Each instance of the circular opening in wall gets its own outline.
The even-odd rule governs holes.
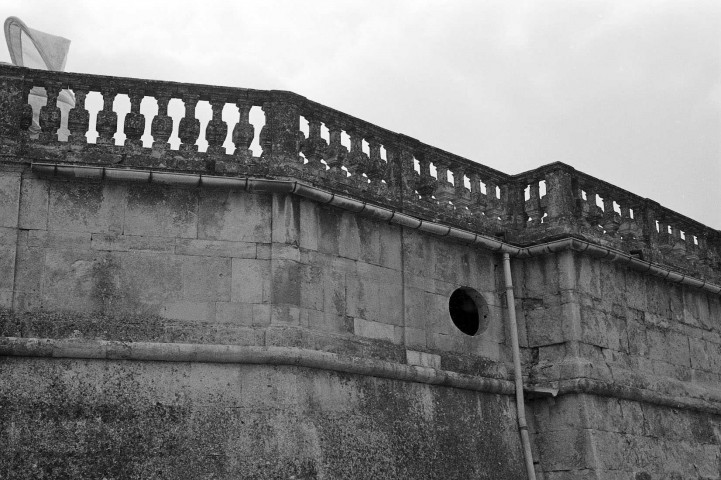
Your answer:
[[[473,336],[484,331],[488,325],[489,315],[489,309],[487,303],[480,293],[469,287],[463,287],[454,291],[451,295],[449,301],[449,313],[454,324],[460,331],[469,336]]]

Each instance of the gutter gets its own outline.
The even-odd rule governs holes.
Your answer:
[[[518,247],[489,236],[417,218],[398,211],[330,192],[298,181],[255,178],[225,177],[188,173],[160,172],[148,170],[46,163],[31,163],[32,171],[44,176],[96,180],[119,181],[133,183],[152,183],[193,187],[220,188],[258,192],[295,194],[322,204],[329,205],[381,221],[451,239],[513,257],[524,258],[567,250],[572,250],[610,261],[622,263],[635,270],[657,276],[667,281],[700,289],[711,294],[721,296],[721,286],[679,273],[671,269],[642,260],[620,250],[601,246],[576,238],[569,238],[527,247]]]

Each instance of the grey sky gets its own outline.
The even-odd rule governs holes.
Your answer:
[[[559,160],[716,228],[721,228],[721,1],[424,1],[420,0],[386,1],[106,2],[41,2],[9,0],[3,14],[20,16],[29,26],[72,39],[67,69],[72,71],[266,89],[291,90],[316,101],[508,173],[516,173]],[[7,49],[2,50],[0,61],[8,61]]]

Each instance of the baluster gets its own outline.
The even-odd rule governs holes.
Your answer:
[[[432,202],[433,198],[432,197],[437,187],[438,183],[436,179],[431,175],[430,168],[430,161],[425,155],[421,155],[418,159],[420,168],[420,173],[416,189],[423,200]]]
[[[366,172],[369,161],[368,157],[362,150],[363,135],[359,130],[354,129],[349,131],[351,147],[350,152],[347,158],[346,165],[353,178],[362,185],[363,183],[367,183],[361,178],[362,174]]]
[[[455,194],[454,205],[460,208],[464,211],[468,211],[464,207],[468,207],[470,204],[470,191],[465,186],[465,170],[462,166],[458,165],[452,171],[454,178],[454,186]]]
[[[125,116],[124,125],[124,132],[126,136],[125,146],[133,148],[142,148],[142,143],[141,138],[145,129],[145,119],[144,115],[140,113],[140,104],[144,96],[144,90],[140,89],[130,89],[128,93],[131,105],[131,111]]]
[[[200,122],[195,116],[195,111],[199,98],[198,94],[189,94],[185,93],[182,98],[185,109],[185,116],[180,120],[178,133],[181,143],[179,151],[185,153],[190,153],[197,152],[198,148],[196,144],[200,131]]]
[[[49,81],[45,83],[45,87],[47,94],[47,102],[45,106],[41,107],[39,117],[39,122],[41,129],[40,140],[43,142],[58,142],[58,136],[57,132],[61,124],[61,111],[57,104],[58,96],[62,88],[62,84]]]
[[[525,202],[524,189],[522,184],[518,182],[508,182],[501,185],[502,200],[502,204],[505,210],[505,221],[517,228],[526,228],[528,217],[525,211]]]
[[[162,156],[170,147],[168,141],[172,133],[173,127],[173,119],[168,114],[168,104],[171,97],[170,92],[163,90],[159,90],[156,95],[158,107],[158,112],[151,122],[151,134],[154,140],[152,146],[153,156]]]
[[[372,184],[379,185],[383,185],[382,181],[385,177],[385,173],[387,165],[383,160],[380,153],[381,145],[377,139],[373,137],[369,137],[367,140],[369,145],[369,164],[366,173]]]
[[[686,258],[691,261],[695,261],[699,259],[698,249],[693,239],[694,237],[694,231],[686,231],[685,234],[686,237],[684,241],[685,243]]]
[[[253,105],[246,100],[238,100],[236,104],[239,114],[239,121],[235,126],[232,133],[232,139],[236,149],[234,154],[245,162],[253,157],[253,152],[249,148],[255,136],[255,129],[249,120],[249,113]]]
[[[529,186],[529,193],[530,191],[529,199],[525,203],[525,211],[527,216],[531,219],[530,223],[534,225],[539,225],[541,222],[542,213],[541,213],[539,181],[536,179],[531,179]]]
[[[330,142],[326,151],[325,158],[326,163],[330,168],[328,174],[332,177],[345,181],[347,174],[341,169],[348,153],[347,149],[341,142],[341,130],[339,126],[331,123],[326,123],[329,130]]]
[[[117,113],[112,110],[115,97],[117,94],[117,90],[114,85],[102,85],[101,92],[103,99],[103,109],[98,112],[96,122],[96,129],[99,135],[96,143],[99,145],[110,145],[114,144],[114,136],[117,130]]]
[[[603,227],[607,234],[608,234],[614,237],[620,226],[620,217],[615,211],[613,207],[613,203],[614,203],[609,194],[605,194],[603,198],[604,209],[603,218]]]
[[[22,83],[22,110],[20,116],[20,123],[19,127],[22,136],[26,139],[29,134],[29,128],[31,127],[33,119],[33,111],[32,107],[29,103],[29,95],[33,85],[27,81]]]
[[[498,221],[498,217],[502,214],[500,207],[499,201],[496,190],[497,185],[494,180],[489,180],[486,184],[486,216],[494,221]]]
[[[442,160],[434,158],[433,162],[436,167],[437,177],[437,185],[435,195],[437,200],[442,204],[446,205],[455,199],[455,192],[452,184],[448,180],[448,164]]]
[[[70,110],[68,116],[68,128],[70,132],[68,141],[72,144],[81,145],[87,143],[87,139],[86,134],[89,128],[89,113],[85,107],[86,97],[89,92],[89,87],[84,85],[79,85],[74,88],[75,100],[75,107]]]
[[[630,207],[625,203],[620,204],[620,208],[621,212],[620,217],[620,223],[617,232],[617,234],[621,236],[623,241],[627,240],[634,239],[637,237],[637,232],[635,228],[634,229],[635,224],[634,220],[630,216]]]
[[[554,223],[576,223],[577,215],[576,201],[574,197],[574,181],[575,171],[571,168],[559,166],[559,167],[545,173],[546,193],[541,203],[542,213],[547,213],[547,221]]]
[[[307,168],[308,168],[314,171],[325,173],[325,166],[321,161],[328,145],[326,141],[321,136],[321,123],[318,119],[311,116],[307,117],[309,128],[309,137],[303,142],[301,151],[308,161]]]
[[[262,108],[266,118],[266,122],[260,132],[259,139],[263,151],[262,157],[272,156],[275,167],[288,168],[295,170],[302,166],[302,160],[299,155],[301,144],[304,140],[303,135],[299,128],[300,122],[299,108],[296,104],[285,101],[284,95],[280,94],[263,103]]]
[[[471,189],[470,198],[471,202],[468,208],[476,215],[485,211],[486,201],[486,196],[482,193],[481,186],[481,180],[479,174],[473,171],[469,176]]]
[[[681,227],[673,227],[672,238],[673,246],[672,248],[674,253],[681,255],[685,254],[686,248],[686,244],[685,240],[681,236]]]
[[[228,129],[227,122],[222,120],[222,111],[225,104],[225,98],[217,96],[211,96],[210,104],[212,109],[212,118],[207,124],[205,133],[208,144],[207,154],[212,155],[222,155],[226,153],[223,144],[227,136]]]
[[[596,190],[591,184],[586,189],[587,196],[585,212],[586,212],[586,219],[591,227],[596,228],[597,229],[603,218],[603,212],[596,202]]]

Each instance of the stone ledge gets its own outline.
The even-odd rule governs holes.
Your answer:
[[[651,390],[624,385],[610,383],[588,378],[576,378],[534,386],[541,387],[552,387],[558,389],[558,396],[583,394],[588,394],[653,404],[670,408],[690,410],[717,415],[721,415],[721,393],[699,388],[697,390],[697,396],[691,397],[683,397],[666,394]]]
[[[401,364],[373,359],[354,357],[290,347],[261,347],[209,344],[196,344],[141,342],[94,341],[80,339],[65,339],[0,337],[0,356],[146,361],[242,364],[254,364],[280,366],[297,366],[345,373],[444,386],[503,395],[513,395],[514,385],[511,381],[462,374],[425,367]]]

